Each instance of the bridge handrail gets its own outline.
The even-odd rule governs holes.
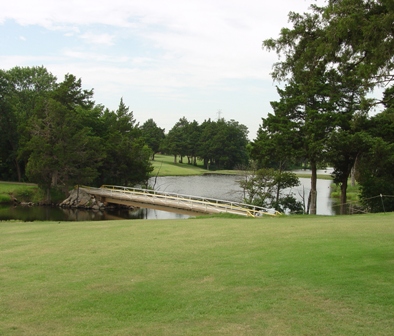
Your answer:
[[[167,198],[177,200],[189,200],[197,203],[208,204],[206,203],[213,205],[217,207],[226,208],[230,206],[231,209],[236,209],[250,212],[250,215],[262,214],[275,216],[281,214],[281,213],[275,210],[249,204],[244,203],[225,200],[221,200],[213,198],[209,198],[169,192],[156,191],[156,190],[122,186],[108,185],[103,185],[99,188],[84,186],[80,186],[80,188],[88,189],[93,190],[106,190],[128,194],[126,193],[131,193],[143,195],[151,197]]]

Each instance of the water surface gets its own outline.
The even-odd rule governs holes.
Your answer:
[[[152,209],[141,209],[135,210],[119,209],[99,211],[76,209],[67,209],[55,207],[0,206],[0,220],[45,221],[86,221],[107,220],[130,219],[173,219],[188,218],[188,215]],[[150,184],[156,190],[164,192],[172,192],[181,194],[233,201],[239,202],[243,202],[244,196],[238,182],[242,177],[233,175],[212,175],[196,176],[160,177],[150,179]],[[325,180],[319,179],[317,183],[317,214],[322,215],[333,215],[337,213],[330,197],[330,190],[331,180]],[[310,189],[310,179],[306,178],[300,178],[301,186],[297,187],[292,190],[299,200],[307,199]]]

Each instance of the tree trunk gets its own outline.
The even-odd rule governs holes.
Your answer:
[[[177,155],[174,155],[174,163],[177,163]]]
[[[50,188],[49,186],[46,190],[46,201],[49,202],[51,201],[51,197]]]
[[[14,161],[17,173],[18,178],[18,182],[22,182],[22,178],[20,166],[18,161],[16,160],[18,159],[14,159]]]
[[[353,188],[356,184],[356,167],[358,160],[358,155],[357,155],[352,168],[351,171],[351,185]]]
[[[343,215],[346,213],[347,194],[347,178],[344,178],[341,184],[341,188],[340,203],[340,214]]]
[[[276,203],[276,208],[277,208],[278,208],[279,200],[280,192],[281,186],[280,188],[280,183],[277,184],[276,196],[276,200],[275,205]],[[278,209],[275,209],[277,210],[278,210]]]
[[[311,195],[311,190],[308,195],[308,199],[307,204],[306,214],[309,214],[310,212]]]
[[[51,185],[52,187],[56,187],[57,186],[58,176],[58,171],[54,171],[52,174],[52,180]]]
[[[310,210],[310,214],[315,215],[316,215],[317,205],[317,169],[316,162],[312,161],[314,162],[311,162],[311,170],[312,174],[311,177],[311,190],[310,197],[311,195]]]

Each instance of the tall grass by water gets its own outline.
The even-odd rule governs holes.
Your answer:
[[[252,219],[234,218],[201,218],[189,220],[84,222],[73,223],[67,222],[0,222],[0,298],[0,335],[392,335],[394,331],[393,309],[394,305],[394,213],[345,217],[297,216]]]
[[[14,198],[20,201],[33,201],[31,200],[37,201],[41,200],[42,195],[39,190],[36,184],[23,183],[13,182],[8,182],[0,181],[0,203],[10,203]]]

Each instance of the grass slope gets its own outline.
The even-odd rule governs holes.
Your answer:
[[[38,193],[38,188],[36,184],[25,183],[11,182],[0,181],[0,203],[8,203],[12,201],[12,197],[16,198],[21,201],[31,201],[34,195]]]
[[[253,219],[203,218],[186,220],[85,222],[71,223],[36,222],[32,223],[0,222],[0,298],[0,335],[390,335],[394,334],[393,308],[394,304],[394,225],[394,214],[346,217],[289,217]]]
[[[184,163],[174,163],[174,159],[173,156],[155,154],[155,160],[151,162],[154,168],[153,173],[152,171],[151,176],[189,176],[193,175],[216,174],[244,174],[244,172],[236,170],[210,170],[204,169],[201,161],[198,161],[197,166],[192,165],[187,163],[187,158],[184,158]]]
[[[174,159],[173,156],[164,155],[156,154],[155,156],[155,160],[151,162],[154,168],[153,172],[150,174],[153,176],[179,176],[198,175],[202,175],[209,170],[203,169],[201,165],[198,166],[190,165],[186,163],[174,163]],[[187,159],[183,160],[187,162]]]

